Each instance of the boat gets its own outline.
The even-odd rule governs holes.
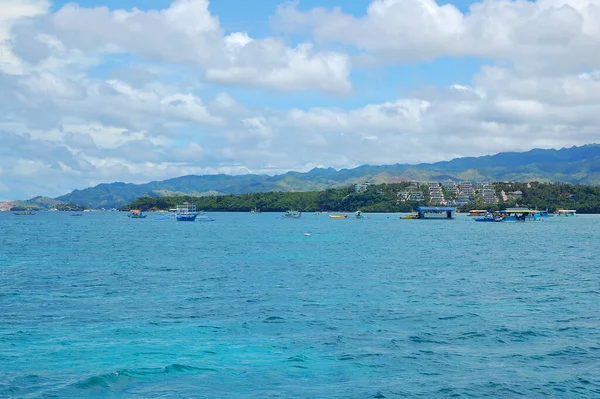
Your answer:
[[[15,212],[14,214],[18,216],[24,216],[35,215],[36,213],[32,211],[25,211],[21,212]]]
[[[499,215],[503,217],[505,221],[537,221],[542,220],[541,212],[537,210],[533,210],[526,208],[508,208],[499,212]]]
[[[360,210],[356,211],[354,215],[355,219],[363,219],[364,217],[364,216]]]
[[[347,215],[329,215],[329,218],[334,219],[345,219],[349,216]]]
[[[252,208],[250,211],[250,213],[254,213],[252,214],[258,213],[262,213],[262,212],[259,208],[258,210],[255,206],[255,208]]]
[[[502,214],[498,213],[489,213],[486,215],[481,217],[477,217],[473,219],[474,221],[479,222],[502,222],[505,220]]]
[[[83,214],[81,213],[73,213],[69,216],[83,216]]]
[[[147,216],[148,215],[144,214],[143,213],[141,210],[133,209],[131,210],[130,211],[128,217],[133,218],[146,218]]]
[[[297,219],[301,218],[301,213],[302,212],[289,210],[283,216],[283,218],[290,219]]]
[[[195,208],[195,205],[187,202],[183,204],[176,207],[175,217],[177,221],[195,221],[198,215]]]
[[[556,216],[565,217],[575,217],[576,215],[576,210],[564,209],[558,209],[556,212]]]
[[[406,220],[419,219],[418,214],[414,213],[411,213],[411,214],[400,217],[401,220]]]
[[[486,210],[471,210],[470,212],[469,210],[468,216],[473,216],[477,217],[482,216],[486,216],[490,213]]]

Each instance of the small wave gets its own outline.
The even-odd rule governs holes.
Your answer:
[[[444,341],[440,341],[432,339],[419,336],[410,336],[409,338],[412,342],[419,343],[425,343],[442,344],[446,344],[449,342]],[[426,334],[427,336],[431,336],[431,334]]]
[[[308,358],[302,355],[297,355],[288,358],[287,361],[292,362],[305,362],[309,359]]]
[[[577,355],[584,355],[588,352],[584,349],[579,347],[570,346],[563,349],[554,351],[548,354],[547,356],[558,357],[571,357]]]
[[[452,316],[448,316],[438,317],[438,320],[450,320],[457,319],[463,317],[463,315],[454,315]]]
[[[208,371],[216,371],[215,369],[207,368],[203,368],[179,364],[172,364],[162,368],[146,368],[127,370],[129,369],[118,370],[114,372],[106,374],[90,377],[80,382],[74,383],[73,387],[81,390],[98,389],[120,390],[125,388],[129,384],[136,381],[150,378],[153,376],[178,373],[198,373]]]
[[[277,316],[271,316],[262,321],[265,323],[285,323],[285,318]]]

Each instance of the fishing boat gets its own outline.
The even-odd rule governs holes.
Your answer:
[[[195,205],[187,202],[183,204],[176,207],[175,217],[177,221],[195,221],[198,215],[195,208]]]
[[[349,216],[347,215],[329,215],[329,218],[334,219],[345,219]]]
[[[283,216],[283,218],[290,219],[297,219],[301,218],[301,212],[297,211],[288,210]]]
[[[146,218],[147,216],[148,215],[144,214],[143,213],[141,210],[133,209],[131,210],[130,211],[128,217],[131,218]]]

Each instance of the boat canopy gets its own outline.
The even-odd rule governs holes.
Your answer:
[[[540,213],[540,211],[538,210],[533,210],[526,208],[508,208],[505,210],[499,212],[504,213]]]

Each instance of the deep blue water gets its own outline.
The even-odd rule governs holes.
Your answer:
[[[454,221],[399,220],[397,215],[373,215],[367,220],[333,220],[324,215],[306,215],[300,220],[282,220],[278,214],[211,214],[217,221],[188,223],[127,218],[123,213],[87,213],[77,218],[58,211],[22,217],[0,212],[0,398],[39,398],[276,398],[519,397],[600,398],[600,217],[553,218],[538,222],[512,223],[476,223],[462,214]]]

